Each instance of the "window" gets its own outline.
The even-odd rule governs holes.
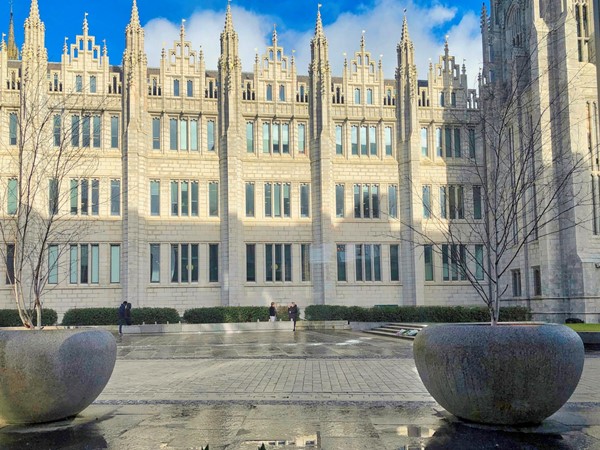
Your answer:
[[[481,190],[481,186],[473,186],[473,203],[474,219],[478,219],[476,220],[482,219],[482,205]]]
[[[171,244],[171,283],[183,283],[198,282],[199,268],[198,260],[199,254],[199,244]]]
[[[379,218],[379,185],[357,185],[354,185],[354,218]]]
[[[53,178],[49,180],[49,214],[54,215],[58,214],[59,202],[58,179]]]
[[[188,120],[186,119],[180,119],[179,122],[180,131],[179,136],[180,140],[179,145],[179,149],[183,151],[187,151],[188,149]]]
[[[175,97],[179,97],[180,95],[180,80],[176,79],[173,82],[173,94]]]
[[[356,256],[355,260],[356,272],[356,281],[381,281],[381,262],[380,245],[364,244],[357,244],[355,247]]]
[[[343,136],[342,130],[342,125],[336,125],[336,132],[335,130],[336,136],[336,155],[343,155],[343,140],[342,136]]]
[[[424,245],[424,257],[425,281],[434,281],[433,253],[433,249],[432,245]]]
[[[215,121],[210,119],[207,123],[207,150],[211,152],[216,150],[215,149]]]
[[[71,118],[71,145],[74,147],[79,147],[80,143],[80,117],[77,115],[73,115]]]
[[[353,125],[351,128],[351,149],[352,155],[358,155],[358,126]]]
[[[86,179],[79,180],[75,179],[70,180],[70,211],[71,215],[76,215],[79,213],[82,215],[89,215],[90,197],[90,181]],[[99,215],[99,180],[93,179],[91,182],[91,215]],[[80,203],[80,209],[77,208]]]
[[[161,146],[161,121],[160,117],[154,117],[152,120],[152,140],[153,144],[152,148],[155,150],[160,150]]]
[[[219,252],[218,254],[219,244],[209,244],[209,282],[219,282]]]
[[[246,185],[246,217],[255,217],[255,184],[249,181]]]
[[[310,244],[301,244],[301,281],[311,281],[310,255]]]
[[[59,249],[57,245],[48,245],[48,284],[58,284],[58,265]]]
[[[160,244],[150,244],[150,283],[160,283]]]
[[[462,155],[461,144],[461,129],[459,128],[454,128],[454,156],[459,159]]]
[[[431,186],[425,184],[422,188],[423,218],[427,219],[431,218]]]
[[[358,88],[356,88],[354,92],[354,103],[358,105],[359,104],[361,104],[361,90]]]
[[[111,180],[111,215],[116,216],[120,215],[120,207],[121,199],[120,201],[121,191],[121,180]]]
[[[81,245],[72,244],[70,247],[70,275],[69,279],[71,284],[98,284],[99,280],[99,248],[98,244],[79,244]]]
[[[7,214],[11,215],[15,215],[17,212],[19,195],[18,188],[18,181],[15,177],[8,180],[7,187]]]
[[[18,123],[17,114],[15,113],[10,113],[9,116],[9,145],[13,146],[17,145],[17,137]]]
[[[588,19],[588,7],[586,2],[575,2],[574,8],[575,10],[575,16],[577,31],[578,61],[581,62],[588,62],[590,59],[589,41],[590,37]]]
[[[218,217],[219,213],[219,201],[218,194],[219,196],[218,182],[210,182],[208,186],[209,188],[209,217]]]
[[[450,128],[446,128],[444,129],[445,139],[445,143],[446,157],[452,157],[452,129]]]
[[[265,278],[267,282],[271,282],[292,281],[292,265],[291,244],[265,244]]]
[[[111,116],[111,148],[119,148],[119,117],[115,116]]]
[[[516,269],[511,271],[512,281],[512,289],[513,297],[521,297],[522,293],[521,288],[521,274],[519,269]]]
[[[150,181],[150,210],[151,216],[160,216],[160,181],[156,180]]]
[[[247,122],[246,125],[246,142],[247,152],[250,153],[254,153],[254,123],[252,122]]]
[[[368,105],[372,105],[373,103],[373,93],[372,89],[367,89],[367,103]]]
[[[451,94],[451,106],[455,107],[456,105],[456,94],[457,93],[453,92]]]
[[[97,81],[96,76],[90,76],[90,93],[96,93],[97,91]]]
[[[170,133],[170,150],[178,150],[178,120],[171,117],[170,121],[170,125],[169,129]]]
[[[478,243],[475,247],[475,280],[484,280],[484,246]]]
[[[439,158],[443,156],[442,139],[442,129],[440,128],[436,128],[436,154]]]
[[[81,118],[82,138],[82,147],[90,147],[90,117],[88,116],[84,116]]]
[[[256,244],[246,244],[246,282],[256,282]]]
[[[273,88],[271,84],[268,84],[266,87],[266,101],[272,101],[273,99]]]
[[[15,244],[7,244],[6,249],[6,262],[5,260],[6,266],[6,284],[13,284],[15,277]]]
[[[300,184],[300,217],[305,218],[310,217],[310,186],[307,184]]]
[[[75,91],[79,93],[80,91],[81,93],[83,89],[83,85],[82,76],[80,75],[76,75],[75,80]]]
[[[181,181],[171,181],[171,216],[198,216],[198,181],[193,181],[183,180]],[[157,180],[155,187],[158,193],[156,196],[157,208],[159,208],[160,195],[159,192],[160,185]],[[158,213],[152,215],[159,215],[161,210],[157,209]]]
[[[440,210],[442,218],[457,219],[464,219],[464,204],[463,185],[451,185],[449,186],[444,186],[440,187]]]
[[[468,130],[469,138],[469,158],[475,159],[476,157],[475,142],[475,131],[474,129],[470,129]]]
[[[388,188],[388,210],[390,218],[398,218],[397,199],[397,186],[391,184]]]
[[[62,120],[60,115],[55,115],[53,121],[53,143],[55,147],[60,147],[60,146],[62,142]]]
[[[283,183],[265,183],[264,187],[265,191],[264,199],[265,201],[265,217],[290,217],[291,207],[291,189],[289,183],[281,184]]]
[[[399,244],[391,244],[390,247],[390,281],[400,281],[399,260]]]
[[[444,107],[445,105],[445,97],[443,92],[441,92],[439,96],[439,102],[441,107]]]
[[[369,143],[370,155],[372,156],[376,156],[377,154],[377,140],[376,136],[377,136],[376,130],[377,131],[375,126],[371,126],[370,128],[369,126]]]
[[[110,244],[110,283],[120,283],[120,258],[121,246],[118,244]]]
[[[360,139],[361,155],[366,155],[368,154],[367,147],[367,127],[365,126],[361,126],[360,129]]]
[[[302,123],[298,125],[298,152],[302,154],[305,153],[306,149],[306,125]]]
[[[263,143],[263,153],[270,153],[270,144],[271,140],[270,136],[271,132],[271,124],[268,122],[264,122],[263,125],[263,131],[262,135]]]
[[[187,80],[187,97],[193,97],[193,81],[191,80]]]
[[[285,86],[281,85],[279,87],[279,101],[285,101]]]
[[[385,130],[385,151],[387,156],[392,156],[393,154],[392,133],[392,128],[390,127],[386,127]]]
[[[346,264],[346,245],[337,245],[336,254],[337,252],[337,281],[347,281]]]
[[[345,217],[344,216],[345,204],[344,200],[345,192],[345,186],[342,184],[338,184],[335,188],[336,211],[336,217],[341,218]]]
[[[445,244],[442,247],[443,281],[452,281],[465,280],[467,279],[466,272],[466,247],[462,244],[453,244],[449,245]]]
[[[536,296],[541,296],[542,294],[542,289],[541,270],[539,266],[534,266],[536,267],[532,267],[533,277],[533,295]]]
[[[92,143],[94,148],[100,148],[101,146],[101,117],[99,116],[93,116],[92,118],[92,122],[93,126],[92,131],[93,142]]]

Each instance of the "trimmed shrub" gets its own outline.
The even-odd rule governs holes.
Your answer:
[[[341,320],[365,322],[415,322],[419,323],[428,322],[446,323],[465,322],[490,322],[490,316],[486,307],[470,306],[457,306],[453,307],[441,306],[388,306],[365,308],[355,306],[323,305],[311,305],[306,308],[306,319],[312,321],[335,320]],[[524,307],[508,307],[500,309],[500,321],[525,321],[530,320],[530,311]]]
[[[67,326],[89,326],[112,325],[118,324],[118,307],[113,308],[91,308],[71,309],[66,312],[63,318],[62,325]],[[141,325],[142,323],[151,324],[157,323],[161,324],[172,323],[177,323],[181,320],[176,309],[172,308],[142,308],[131,308],[132,324]]]
[[[269,321],[269,308],[265,306],[245,306],[243,307],[218,307],[196,308],[185,311],[183,317],[186,323],[196,324],[205,323],[231,323],[265,321]],[[285,320],[287,319],[287,306],[285,310],[285,315],[281,316],[278,308],[278,318]]]
[[[0,309],[0,327],[18,327],[23,326],[23,324],[16,309]],[[56,311],[48,308],[42,308],[42,325],[47,326],[56,325],[58,317]],[[32,315],[34,324],[35,326],[37,323],[37,317],[34,311]]]

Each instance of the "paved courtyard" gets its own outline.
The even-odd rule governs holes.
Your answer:
[[[118,340],[118,360],[111,380],[97,401],[75,419],[54,424],[29,427],[8,426],[0,429],[0,449],[199,449],[208,444],[211,450],[230,449],[255,450],[264,442],[267,448],[290,449],[391,449],[395,450],[436,449],[600,449],[600,353],[587,352],[582,381],[567,405],[540,426],[520,429],[508,428],[501,429],[462,423],[455,419],[434,402],[420,381],[413,362],[411,342],[346,331],[283,331],[277,332],[227,334],[217,333],[140,336],[126,335]]]

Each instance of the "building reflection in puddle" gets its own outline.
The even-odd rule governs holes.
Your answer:
[[[292,447],[296,449],[306,449],[315,450],[321,448],[318,442],[318,433],[313,435],[297,436],[292,439],[280,439],[258,440],[248,440],[243,443],[247,445],[255,444],[259,449],[264,444],[266,448],[270,449],[273,448],[279,448]]]

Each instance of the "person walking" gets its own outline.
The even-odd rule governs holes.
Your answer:
[[[125,319],[126,325],[130,325],[132,324],[131,311],[132,306],[131,303],[126,302],[125,313]]]
[[[275,322],[276,320],[276,309],[275,302],[272,302],[269,309],[269,321],[271,322]]]
[[[296,325],[298,313],[298,308],[294,301],[293,303],[292,301],[290,308],[288,310],[291,322],[292,320],[293,322],[293,331],[297,330],[296,329]]]
[[[126,323],[125,314],[127,302],[123,301],[119,307],[118,310],[118,317],[119,331],[119,335],[122,335],[122,326]]]

